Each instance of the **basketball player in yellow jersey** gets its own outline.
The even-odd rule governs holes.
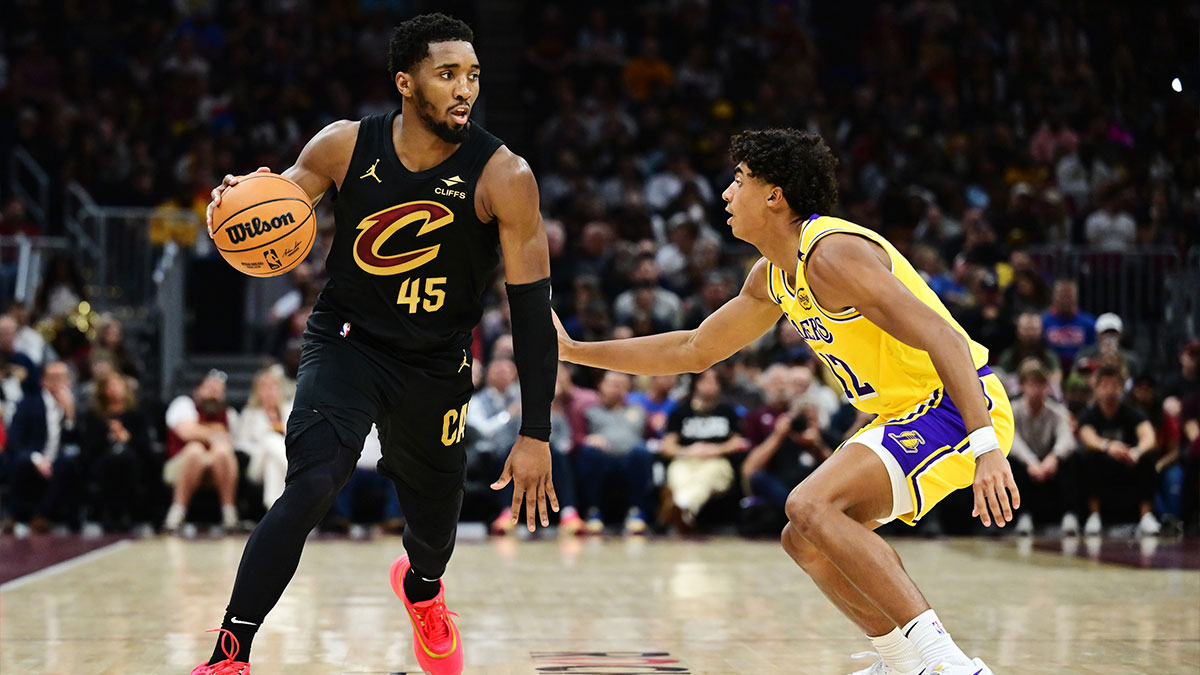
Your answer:
[[[885,239],[865,228],[828,216],[836,201],[835,159],[819,136],[787,128],[747,132],[733,138],[734,180],[723,194],[733,235],[754,245],[763,256],[754,266],[739,295],[708,317],[697,329],[638,338],[588,343],[572,341],[559,324],[560,358],[583,365],[648,375],[703,371],[767,333],[783,313],[842,384],[849,399],[858,409],[878,415],[792,492],[785,507],[789,522],[781,535],[784,548],[840,610],[866,633],[878,650],[878,661],[860,674],[987,675],[993,671],[958,648],[903,567],[895,551],[872,530],[896,517],[912,525],[952,490],[972,486],[975,512],[985,525],[1009,523],[1020,500],[1006,457],[1013,435],[1012,412],[999,380],[987,367],[987,350],[969,338],[903,256]]]

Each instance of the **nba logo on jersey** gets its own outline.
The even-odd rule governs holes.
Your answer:
[[[343,338],[347,337],[349,333],[351,328],[351,324],[349,322],[345,322],[342,326],[340,330],[340,334]]]

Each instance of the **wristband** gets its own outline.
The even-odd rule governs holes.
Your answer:
[[[968,435],[968,445],[976,460],[985,453],[1000,449],[1000,445],[993,426],[986,426],[975,430]]]

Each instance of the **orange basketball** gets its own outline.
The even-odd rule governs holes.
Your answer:
[[[273,277],[289,272],[305,259],[313,246],[316,230],[312,204],[304,190],[292,180],[276,174],[262,172],[239,177],[239,182],[223,191],[221,203],[213,212],[213,240],[224,259],[241,272],[254,277]]]

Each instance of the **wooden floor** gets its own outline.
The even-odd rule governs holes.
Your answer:
[[[534,675],[538,673],[654,673],[699,674],[848,673],[856,663],[848,656],[869,646],[774,543],[721,538],[702,541],[601,539],[460,542],[447,577],[449,607],[459,613],[469,673]],[[1135,569],[1038,550],[1011,540],[903,540],[894,541],[909,569],[960,644],[970,654],[984,658],[997,673],[1200,673],[1200,571]],[[0,588],[0,674],[186,673],[209,653],[214,637],[202,631],[219,623],[245,539],[155,539],[119,543]],[[416,672],[407,617],[385,580],[388,566],[401,549],[399,539],[309,541],[299,573],[255,640],[253,675]]]

